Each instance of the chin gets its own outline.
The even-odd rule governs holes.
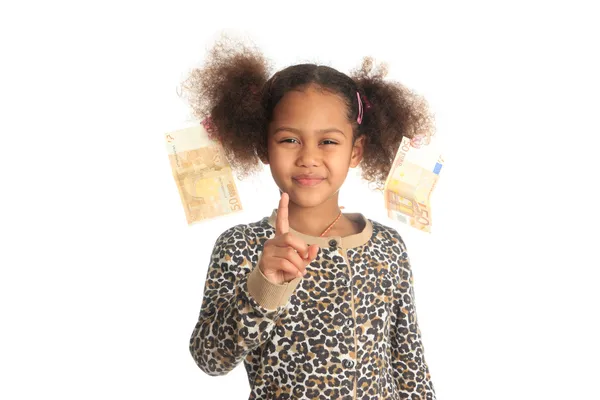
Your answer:
[[[301,207],[308,208],[319,206],[331,198],[335,193],[328,190],[327,191],[319,190],[308,190],[305,188],[295,188],[293,187],[288,189],[288,193],[290,197],[290,201]]]
[[[323,197],[321,196],[312,195],[308,194],[304,194],[300,195],[290,194],[290,201],[299,206],[305,208],[310,208],[315,207],[323,203],[324,201]]]

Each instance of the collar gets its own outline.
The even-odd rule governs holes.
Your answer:
[[[290,227],[289,231],[296,236],[305,241],[306,245],[315,244],[322,248],[335,247],[339,246],[343,248],[350,248],[362,246],[370,240],[373,232],[373,227],[371,221],[363,216],[361,213],[346,213],[342,214],[351,220],[364,222],[365,226],[361,232],[351,235],[343,237],[339,236],[328,236],[320,237],[310,236],[296,231]],[[276,224],[277,209],[276,208],[268,219],[269,225],[275,228]],[[338,243],[332,245],[332,241],[336,241]]]

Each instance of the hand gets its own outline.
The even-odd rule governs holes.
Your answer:
[[[290,281],[298,277],[303,276],[306,270],[306,266],[315,259],[319,249],[318,245],[313,245],[307,246],[305,242],[299,238],[292,235],[289,231],[288,209],[289,197],[288,193],[282,193],[277,214],[275,237],[266,241],[264,247],[259,266],[263,274],[271,283],[280,284]]]

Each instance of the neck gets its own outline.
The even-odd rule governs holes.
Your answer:
[[[317,237],[321,235],[339,215],[341,211],[338,205],[338,193],[334,197],[317,206],[308,208],[299,206],[293,203],[289,202],[289,226],[293,229],[304,234]],[[335,227],[343,221],[346,217],[342,216],[325,236],[330,236]]]

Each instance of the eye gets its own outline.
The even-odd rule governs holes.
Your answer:
[[[287,138],[289,139],[285,139],[278,142],[281,143],[290,143],[295,144],[299,143],[297,139],[293,138]],[[337,145],[338,143],[332,140],[324,140],[320,143],[322,144],[327,145]]]
[[[279,142],[280,143],[292,143],[292,141],[295,141],[296,143],[299,142],[295,139],[291,138],[287,139],[286,139]]]

